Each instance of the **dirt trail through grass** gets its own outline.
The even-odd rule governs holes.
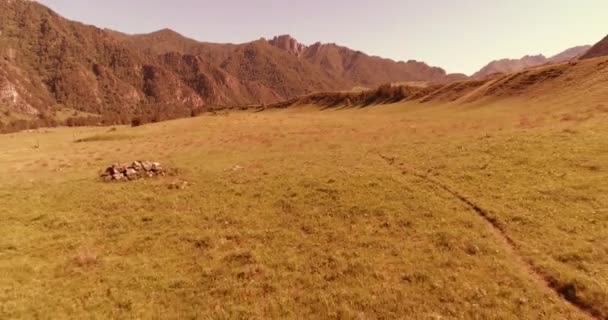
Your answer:
[[[424,173],[419,169],[398,160],[398,158],[377,153],[389,166],[401,170],[402,174],[406,174],[413,175],[435,186],[448,193],[471,208],[486,222],[487,228],[510,257],[512,257],[512,262],[537,285],[539,289],[551,292],[556,296],[562,299],[585,315],[590,319],[607,320],[601,316],[600,311],[595,309],[593,306],[579,300],[576,296],[575,288],[571,285],[567,284],[562,284],[556,279],[548,275],[543,273],[531,262],[523,258],[518,252],[514,241],[505,231],[498,220],[492,217],[487,210],[479,206],[473,201],[444,183],[433,178]]]
[[[295,319],[306,318],[463,319],[606,319],[608,315],[607,293],[608,187],[607,123],[590,121],[579,125],[519,129],[519,114],[483,109],[462,112],[401,106],[397,109],[328,111],[291,110],[198,117],[131,128],[62,128],[0,136],[0,202],[0,318],[89,318],[148,318]],[[99,170],[111,163],[148,158],[178,170],[177,176],[123,183],[101,183],[97,177]],[[189,182],[186,189],[171,189],[176,180]],[[497,128],[505,118],[511,119],[516,127]],[[82,144],[74,140],[101,137]],[[129,139],[105,139],[121,135]]]

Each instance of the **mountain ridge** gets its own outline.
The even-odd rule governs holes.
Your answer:
[[[7,114],[12,112],[16,115],[0,121],[20,118],[19,114],[29,117],[54,117],[57,111],[64,108],[108,117],[108,122],[123,121],[135,115],[144,115],[156,119],[179,117],[199,112],[211,106],[273,103],[318,91],[350,90],[354,87],[374,87],[388,82],[417,81],[444,83],[463,78],[463,75],[448,75],[443,69],[415,61],[401,62],[369,56],[361,52],[331,44],[314,44],[306,47],[290,36],[278,36],[269,40],[261,39],[241,44],[222,44],[202,42],[188,38],[168,28],[146,34],[130,35],[69,20],[36,1],[0,1],[0,110]]]
[[[123,41],[129,45],[138,49],[157,54],[161,54],[173,51],[201,56],[220,65],[229,57],[231,52],[247,46],[256,45],[267,43],[283,52],[287,53],[294,58],[310,63],[318,68],[322,68],[325,72],[351,70],[343,75],[329,74],[334,80],[348,83],[350,87],[365,85],[374,86],[393,81],[417,81],[424,80],[434,82],[449,82],[455,79],[462,79],[466,76],[459,74],[449,74],[441,68],[429,66],[425,63],[413,60],[400,61],[368,55],[362,52],[332,43],[325,43],[317,42],[311,45],[306,45],[289,35],[278,35],[269,40],[263,38],[254,41],[237,44],[231,44],[200,42],[188,38],[170,29],[164,29],[146,34],[136,35]],[[158,42],[158,33],[173,39],[164,38]],[[374,69],[373,73],[365,69]],[[335,52],[326,52],[331,49]],[[346,79],[338,79],[340,76]],[[336,63],[342,65],[337,67]]]
[[[606,37],[601,40],[597,43],[582,56],[581,59],[586,59],[595,58],[608,55],[608,34]]]
[[[575,59],[587,52],[592,47],[588,45],[578,46],[567,49],[551,57],[547,57],[541,54],[535,55],[527,55],[518,59],[503,59],[495,60],[491,62],[472,75],[471,78],[480,79],[496,73],[509,73],[521,71],[525,69],[538,66],[549,63],[559,63]]]
[[[261,105],[278,103],[317,92],[341,92],[359,88],[375,88],[385,84],[413,83],[436,89],[435,94],[440,96],[444,92],[466,92],[481,84],[462,74],[448,74],[444,69],[414,60],[396,61],[375,56],[332,43],[316,43],[305,45],[288,35],[280,35],[268,40],[263,38],[240,44],[222,44],[197,41],[166,28],[151,33],[132,35],[68,20],[37,2],[3,0],[0,4],[0,127],[18,120],[33,119],[43,124],[53,124],[59,110],[74,110],[74,117],[81,113],[88,114],[88,119],[71,122],[99,124],[125,123],[135,116],[154,121],[190,116],[217,106]],[[519,66],[503,71],[509,73],[545,64],[577,59],[588,48],[583,46],[569,49],[553,57],[527,56],[519,60]],[[603,39],[588,52],[595,50],[601,55],[607,39]]]

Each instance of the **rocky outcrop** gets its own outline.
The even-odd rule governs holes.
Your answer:
[[[160,163],[148,161],[135,161],[130,164],[114,164],[106,168],[101,176],[102,179],[107,182],[116,181],[130,181],[158,176],[165,176],[166,172]]]
[[[288,52],[296,56],[300,56],[303,54],[307,47],[296,40],[289,35],[283,35],[279,36],[276,36],[268,42],[272,45],[278,48]]]
[[[14,83],[13,83],[3,76],[1,69],[0,71],[0,105],[7,106],[8,110],[23,114],[30,115],[38,115],[39,111],[33,107],[22,97]]]

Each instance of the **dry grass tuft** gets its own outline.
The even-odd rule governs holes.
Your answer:
[[[83,248],[79,250],[74,258],[74,261],[78,267],[87,268],[92,267],[98,264],[98,254],[93,251],[90,249],[88,249]]]

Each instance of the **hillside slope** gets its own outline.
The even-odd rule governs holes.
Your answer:
[[[297,71],[302,91],[295,88],[286,91],[303,92],[312,84],[316,91],[326,90],[347,89],[356,86],[372,87],[391,82],[404,81],[423,81],[443,83],[466,78],[463,74],[450,75],[440,68],[429,66],[422,62],[414,61],[396,61],[370,56],[364,53],[334,44],[316,43],[308,47],[288,35],[277,36],[270,40],[263,39],[239,45],[196,42],[166,28],[153,33],[129,37],[119,36],[117,39],[129,46],[143,51],[160,55],[171,52],[176,52],[198,56],[222,68],[236,76],[262,81],[276,90],[282,91],[264,75],[270,67],[275,76],[287,81],[294,77],[293,72]],[[237,61],[239,65],[245,63],[244,70],[239,70],[235,65]],[[320,79],[316,84],[309,79]],[[242,54],[249,50],[248,57]]]
[[[354,51],[348,48],[339,46],[335,44],[328,44],[316,43],[302,51],[302,56],[308,61],[318,66],[323,70],[329,73],[335,74],[346,79],[351,82],[366,87],[373,87],[386,83],[390,83],[402,81],[423,81],[439,83],[445,83],[454,80],[460,80],[468,78],[461,74],[456,74],[448,75],[443,69],[435,67],[431,67],[424,63],[413,60],[405,62],[401,61],[397,62],[393,60],[370,56],[358,51]]]
[[[576,58],[582,55],[589,50],[592,46],[579,46],[570,48],[552,57],[546,57],[542,55],[525,56],[519,59],[504,59],[493,61],[484,67],[472,76],[472,78],[481,79],[489,75],[497,73],[511,73],[521,71],[528,68],[538,66],[549,63],[558,63],[568,61]]]
[[[604,56],[608,55],[608,36],[606,36],[606,37],[592,47],[586,54],[581,57],[583,59],[587,59]]]
[[[519,72],[487,78],[480,81],[464,81],[451,84],[451,86],[465,86],[474,87],[474,90],[463,91],[455,94],[454,90],[446,90],[452,94],[449,101],[466,103],[515,98],[530,101],[554,101],[561,106],[570,102],[588,104],[590,108],[599,105],[603,105],[608,98],[608,88],[605,84],[608,80],[608,57],[545,65],[524,70]],[[431,101],[445,101],[444,95],[438,95],[426,100]]]
[[[584,118],[590,115],[599,113],[608,115],[608,88],[605,84],[608,80],[608,56],[593,59],[581,60],[535,67],[511,74],[497,74],[483,79],[458,81],[444,85],[419,86],[407,85],[385,85],[376,89],[357,92],[325,92],[312,94],[269,106],[273,108],[285,108],[300,105],[313,105],[332,108],[365,107],[372,105],[389,104],[401,101],[415,101],[423,104],[442,105],[471,105],[484,106],[497,102],[517,100],[519,104],[550,106],[553,110],[562,109],[566,110],[575,118]]]
[[[592,46],[590,45],[586,45],[582,46],[579,46],[571,48],[568,49],[564,51],[549,58],[548,57],[549,62],[563,62],[572,60],[578,58],[587,53]]]
[[[164,104],[167,114],[175,111],[175,115],[186,115],[190,109],[199,107],[206,102],[174,73],[162,66],[157,59],[138,52],[122,45],[106,32],[97,28],[66,20],[47,8],[34,2],[18,1],[1,1],[0,6],[0,78],[5,98],[8,91],[15,99],[5,99],[1,107],[12,112],[27,111],[31,114],[52,114],[58,105],[98,114],[112,115],[146,113],[154,104]]]
[[[219,106],[277,102],[318,91],[348,90],[354,87],[370,87],[389,82],[418,81],[442,83],[462,79],[464,75],[447,75],[444,70],[413,61],[399,62],[366,55],[360,52],[333,45],[321,45],[305,46],[288,36],[277,37],[269,41],[264,39],[242,44],[220,44],[199,42],[167,29],[144,35],[131,35],[70,21],[38,3],[29,1],[0,1],[0,123],[6,125],[15,121],[38,119],[51,123],[59,118],[58,111],[66,109],[101,116],[94,119],[86,119],[86,123],[123,123],[135,115],[146,117],[153,121],[191,115],[212,106]]]

